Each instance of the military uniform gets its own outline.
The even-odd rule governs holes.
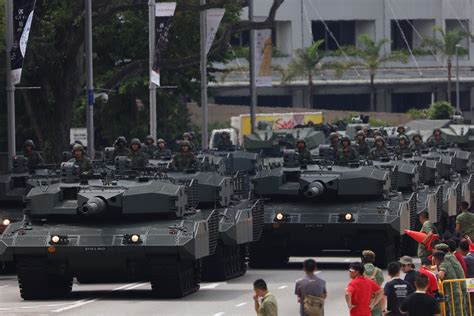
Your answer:
[[[395,154],[401,156],[405,154],[412,154],[412,151],[408,145],[404,146],[397,146],[394,151]]]
[[[23,155],[28,159],[28,166],[29,170],[32,170],[37,168],[43,161],[43,160],[39,152],[33,150],[29,152],[28,151],[24,151]]]
[[[418,245],[418,253],[417,253],[419,258],[426,258],[431,255],[431,251],[428,250],[424,244],[420,243]],[[423,224],[421,229],[420,232],[427,234],[431,232],[432,233],[434,234],[435,232],[435,228],[433,224],[429,221],[425,221]]]
[[[155,144],[149,144],[151,145],[144,144],[143,148],[142,146],[142,151],[148,159],[150,159],[154,158],[155,153],[157,150],[157,146],[153,145]]]
[[[364,140],[356,143],[357,147],[356,147],[359,154],[359,155],[364,156],[368,156],[370,152],[370,146],[367,141]]]
[[[418,150],[418,152],[426,149],[426,145],[423,143],[418,144],[414,142],[410,144],[410,148],[413,152],[417,152]]]
[[[431,136],[427,141],[428,146],[431,147],[435,147],[446,146],[446,140],[442,137],[441,137],[438,139],[434,138],[436,137]]]
[[[87,174],[91,173],[92,169],[92,162],[88,157],[82,156],[82,158],[81,159],[73,158],[68,161],[74,163],[74,165],[78,166],[80,174]]]
[[[330,148],[332,151],[331,156],[332,159],[336,159],[338,151],[343,147],[338,143],[334,145],[332,144],[331,143]]]
[[[312,157],[310,152],[308,149],[304,148],[302,149],[298,149],[297,151],[299,155],[299,162],[301,163],[305,162],[308,163],[312,161]]]
[[[128,156],[128,157],[131,161],[132,170],[133,169],[143,169],[147,166],[148,162],[148,160],[146,156],[143,152],[139,151],[135,151],[134,153],[132,150]]]
[[[196,163],[197,161],[196,156],[190,151],[186,152],[179,152],[174,156],[172,161],[172,165],[176,170],[181,171],[192,168]]]
[[[357,151],[353,148],[349,146],[350,147],[343,148],[345,147],[341,147],[338,151],[336,156],[336,160],[340,163],[344,163],[345,164],[358,160],[358,155]]]
[[[172,151],[166,148],[158,148],[158,149],[154,154],[157,159],[161,159],[171,157],[172,155]]]
[[[116,146],[114,150],[113,159],[115,160],[116,157],[125,156],[123,157],[128,157],[129,153],[130,155],[130,150],[128,148],[121,146]]]
[[[228,138],[221,138],[220,142],[217,147],[219,151],[228,151],[233,149],[233,145],[230,139]]]
[[[461,232],[463,235],[467,235],[472,239],[470,240],[474,240],[474,214],[467,211],[464,211],[456,217],[456,224],[459,224],[461,227]]]
[[[368,263],[364,265],[365,272],[364,270],[364,276],[370,279],[376,283],[377,285],[382,286],[384,279],[383,275],[382,270],[376,267],[371,263]],[[371,316],[382,316],[382,309],[381,302],[375,306],[372,310]]]
[[[450,285],[444,287],[445,293],[448,297],[447,303],[446,305],[453,315],[459,315],[466,314],[465,311],[463,312],[461,307],[460,300],[460,293],[463,293],[463,301],[465,302],[466,295],[465,294],[465,286],[460,287],[460,283],[455,282]],[[462,268],[456,258],[451,254],[447,253],[442,263],[438,267],[439,271],[444,271],[444,280],[462,279],[465,277],[458,277],[459,273],[457,271],[456,264],[458,265],[462,273]],[[461,274],[464,275],[464,273]]]
[[[369,158],[373,160],[377,160],[383,157],[389,157],[389,154],[386,148],[384,147],[378,148],[380,147],[375,147],[370,151]]]

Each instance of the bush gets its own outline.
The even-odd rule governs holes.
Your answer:
[[[427,118],[428,114],[427,115],[427,110],[423,109],[411,108],[406,113],[412,120],[421,119]]]
[[[455,111],[455,109],[449,102],[445,101],[439,101],[434,103],[433,103],[428,110],[428,117],[431,119],[450,119],[453,115]]]
[[[370,117],[369,119],[369,123],[371,127],[383,127],[389,125],[386,122],[380,119],[374,117]]]

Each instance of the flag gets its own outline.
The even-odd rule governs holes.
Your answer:
[[[256,81],[256,87],[265,87],[272,86],[272,34],[270,29],[265,29],[263,30],[256,30],[255,33],[256,48],[255,57]]]
[[[158,86],[160,86],[160,74],[161,54],[162,50],[166,49],[168,42],[169,32],[171,25],[171,19],[174,14],[176,7],[176,2],[162,2],[156,3],[155,16],[155,26],[156,30],[155,43],[155,54],[153,66],[150,76],[151,81]]]
[[[33,17],[35,4],[35,0],[15,0],[13,8],[13,45],[10,53],[11,63],[11,77],[13,85],[20,83],[24,58],[25,58],[27,45]]]
[[[208,54],[211,48],[223,17],[225,13],[225,9],[210,9],[206,11],[206,22],[207,32],[206,51],[206,55]]]

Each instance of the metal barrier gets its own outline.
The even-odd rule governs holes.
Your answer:
[[[441,315],[446,316],[474,316],[473,306],[471,302],[474,301],[474,279],[454,279],[452,280],[446,280],[439,283],[439,289],[441,296],[443,299],[440,304],[441,310]]]

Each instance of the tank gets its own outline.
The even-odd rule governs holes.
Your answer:
[[[0,239],[0,260],[12,260],[16,261],[21,296],[25,299],[49,299],[68,295],[72,289],[72,280],[75,276],[81,282],[99,282],[111,280],[141,280],[150,281],[153,292],[156,296],[177,298],[191,294],[199,289],[203,264],[211,258],[217,259],[207,265],[226,263],[224,275],[234,277],[245,273],[245,258],[236,258],[236,253],[243,255],[248,244],[259,238],[262,224],[253,225],[254,219],[263,217],[263,211],[259,202],[244,201],[223,207],[197,209],[189,205],[191,191],[188,187],[155,177],[136,177],[107,175],[100,179],[77,179],[77,170],[73,164],[65,163],[61,166],[62,182],[43,187],[32,188],[26,198],[25,216],[23,220],[9,225]]]

